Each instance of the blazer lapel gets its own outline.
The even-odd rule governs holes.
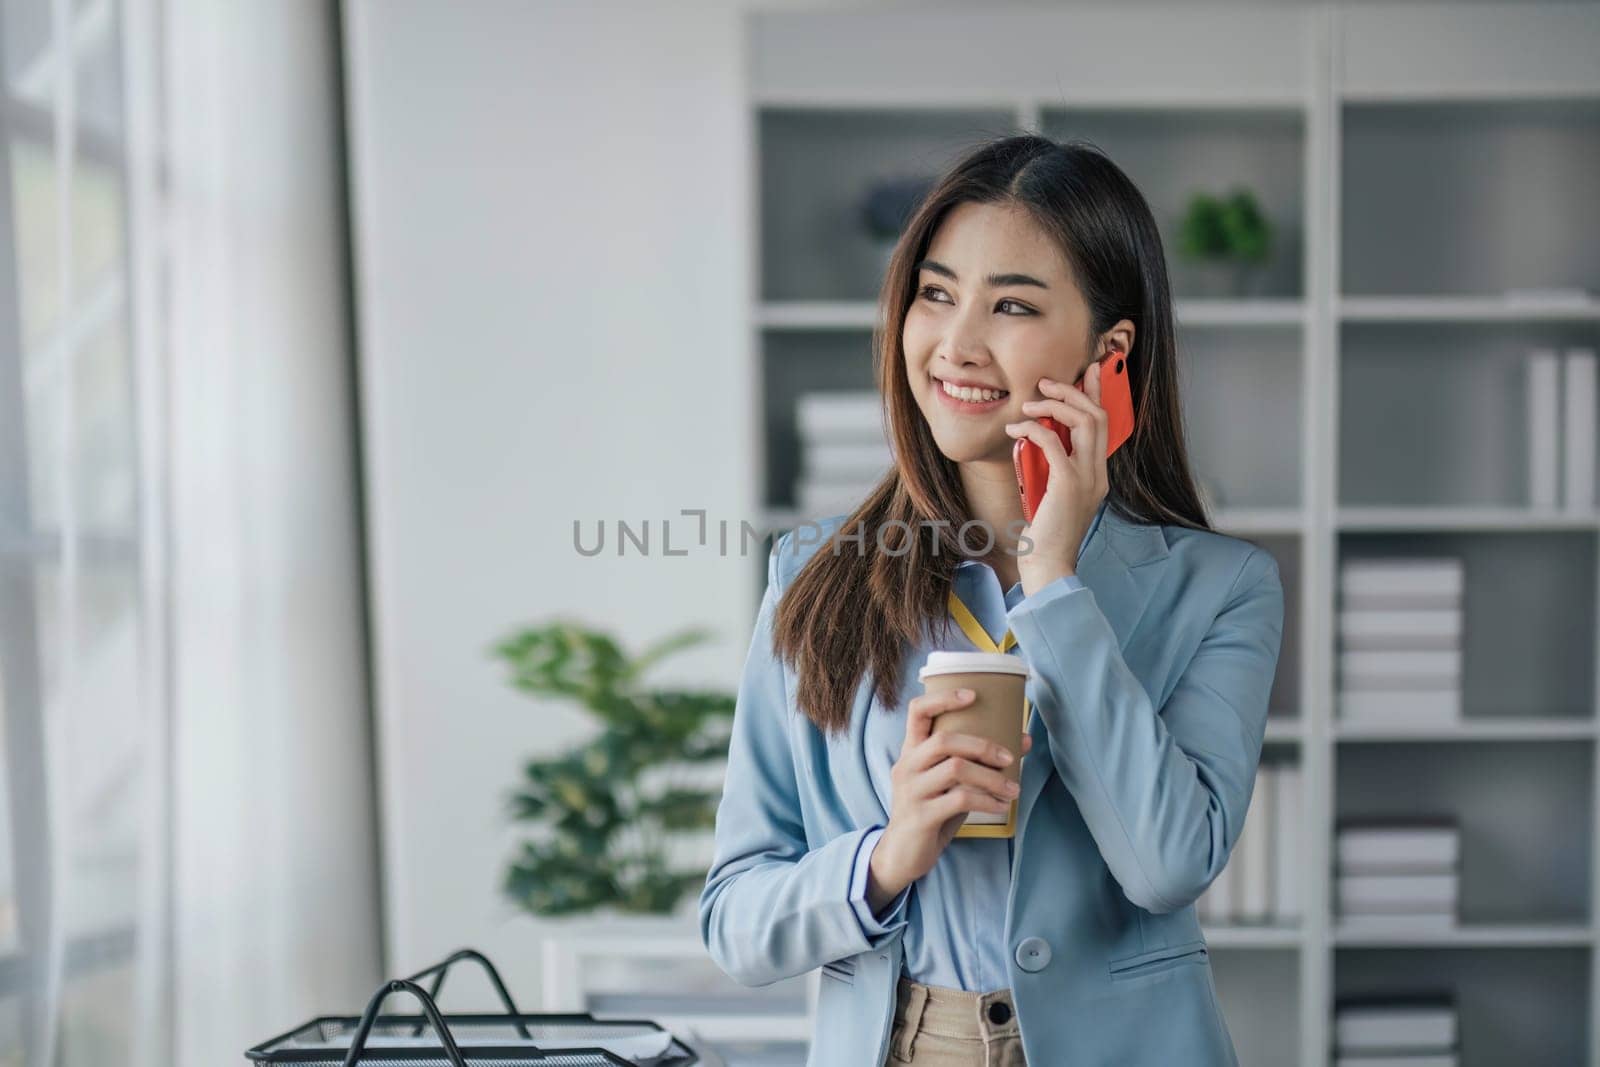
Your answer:
[[[1158,525],[1130,522],[1123,519],[1108,505],[1077,566],[1077,576],[1095,596],[1095,601],[1116,636],[1119,648],[1126,648],[1149,603],[1170,551]],[[1048,749],[1048,732],[1042,717],[1035,715],[1029,724],[1034,746],[1024,765],[1019,800],[1017,835],[1019,841],[1032,807],[1055,768]],[[1014,863],[1021,850],[1013,850]]]

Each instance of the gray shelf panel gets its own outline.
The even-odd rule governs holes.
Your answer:
[[[1335,952],[1335,997],[1405,994],[1448,990],[1456,996],[1461,1067],[1504,1067],[1511,1064],[1574,1065],[1587,1062],[1590,950],[1583,948],[1520,949],[1506,948],[1446,948],[1415,950],[1340,948]]]
[[[1160,232],[1175,297],[1217,296],[1298,297],[1303,293],[1305,123],[1300,108],[1133,109],[1047,108],[1041,111],[1041,127],[1045,135],[1058,140],[1085,139],[1103,149],[1136,183],[1149,204]],[[1193,193],[1228,194],[1236,187],[1249,188],[1274,230],[1269,255],[1249,293],[1220,292],[1209,273],[1182,259],[1178,237],[1183,217]]]
[[[1455,818],[1460,826],[1459,922],[1493,924],[1587,922],[1590,910],[1590,875],[1594,822],[1592,810],[1594,752],[1590,744],[1569,742],[1510,742],[1488,745],[1385,741],[1341,744],[1336,763],[1335,819],[1446,816]]]
[[[769,331],[763,337],[763,418],[766,507],[792,507],[795,481],[801,472],[802,446],[796,420],[797,399],[804,392],[876,390],[873,374],[870,332]]]
[[[1600,291],[1600,248],[1593,225],[1581,222],[1595,217],[1595,175],[1600,172],[1600,100],[1530,100],[1348,104],[1343,109],[1341,292],[1350,295],[1497,294],[1507,288],[1580,286]]]
[[[1338,537],[1335,582],[1341,561],[1375,557],[1458,557],[1463,560],[1462,713],[1464,718],[1592,718],[1594,713],[1596,537],[1593,531],[1539,531],[1535,532],[1345,533]],[[1337,655],[1337,614],[1343,602],[1335,600],[1335,651]]]
[[[1214,503],[1223,508],[1298,508],[1302,503],[1303,362],[1301,333],[1297,328],[1224,329],[1178,329],[1180,386],[1191,462],[1197,475],[1212,482],[1222,498]]]
[[[1434,324],[1388,323],[1346,324],[1341,330],[1339,425],[1339,501],[1344,506],[1525,506],[1529,503],[1526,356],[1530,348],[1584,346],[1600,350],[1600,327],[1593,323]]]
[[[1210,957],[1219,1000],[1242,1067],[1274,1067],[1295,1062],[1300,1039],[1298,1024],[1300,990],[1299,975],[1299,951],[1292,949],[1220,948],[1212,946]]]
[[[1304,637],[1302,625],[1303,581],[1303,545],[1300,537],[1289,535],[1253,536],[1244,538],[1270,552],[1278,564],[1284,599],[1283,634],[1277,668],[1269,698],[1271,713],[1301,714],[1301,677],[1304,653]]]
[[[757,113],[762,300],[877,300],[886,260],[883,244],[866,233],[861,220],[860,203],[871,182],[883,178],[934,176],[979,141],[1016,132],[1014,112],[989,110],[953,111],[914,109],[851,110],[845,111],[761,108]]]

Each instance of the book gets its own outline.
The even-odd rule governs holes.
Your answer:
[[[1588,512],[1595,507],[1596,435],[1596,355],[1594,349],[1573,347],[1566,349],[1563,364],[1563,397],[1565,405],[1562,420],[1565,444],[1562,462],[1564,481],[1563,507],[1570,511]]]
[[[803,439],[822,441],[886,441],[886,415],[880,395],[874,390],[809,392],[800,395],[796,402],[796,419],[798,431]]]
[[[1237,919],[1247,922],[1262,922],[1269,918],[1272,898],[1270,877],[1272,868],[1270,846],[1274,813],[1272,780],[1276,772],[1270,764],[1258,768],[1257,778],[1232,860],[1240,866],[1235,907]]]
[[[1460,858],[1460,834],[1458,826],[1451,820],[1353,820],[1341,823],[1336,832],[1336,861],[1341,871],[1456,869]]]
[[[1408,725],[1435,725],[1459,722],[1462,716],[1461,689],[1457,686],[1443,686],[1430,681],[1425,688],[1374,688],[1340,689],[1338,696],[1340,720],[1351,724],[1398,727]]]
[[[1464,600],[1461,590],[1428,592],[1407,591],[1403,592],[1386,592],[1369,590],[1361,592],[1341,592],[1339,599],[1340,609],[1346,611],[1409,611],[1460,610]]]
[[[1301,917],[1301,868],[1302,858],[1301,817],[1303,778],[1299,763],[1285,763],[1277,766],[1273,780],[1275,816],[1273,832],[1274,847],[1273,898],[1272,913],[1275,920],[1286,923],[1297,923]]]
[[[1459,685],[1462,669],[1462,653],[1460,647],[1449,649],[1369,649],[1341,650],[1339,657],[1340,681],[1344,689],[1373,688],[1386,688],[1390,682],[1401,681],[1406,686],[1423,687],[1422,683],[1434,680],[1444,683],[1436,688],[1446,688]]]
[[[845,442],[841,443],[807,442],[802,453],[802,468],[809,477],[821,482],[870,481],[874,482],[893,465],[892,452],[886,443]]]
[[[1558,504],[1560,421],[1559,399],[1560,391],[1560,364],[1555,350],[1547,347],[1529,350],[1525,362],[1529,506],[1535,508],[1554,508]]]
[[[1463,628],[1463,614],[1460,608],[1424,610],[1390,610],[1352,609],[1347,607],[1338,613],[1338,630],[1342,648],[1348,649],[1405,647],[1426,649],[1431,648],[1453,649],[1460,646]]]
[[[876,481],[820,481],[807,477],[802,477],[795,484],[795,506],[803,515],[818,516],[853,511],[872,490]]]
[[[1439,912],[1454,912],[1458,897],[1459,879],[1455,872],[1435,874],[1409,874],[1403,873],[1339,874],[1336,887],[1340,913]]]
[[[1224,925],[1234,922],[1236,918],[1235,902],[1236,898],[1235,885],[1239,871],[1236,854],[1230,854],[1228,861],[1222,870],[1212,882],[1207,891],[1211,896],[1210,909],[1214,923]]]
[[[1405,1050],[1446,1052],[1453,1051],[1457,1041],[1457,1015],[1454,999],[1446,995],[1423,997],[1354,998],[1336,1003],[1334,1041],[1339,1054],[1369,1050],[1395,1053]]]
[[[1344,560],[1340,567],[1340,593],[1355,595],[1370,594],[1388,598],[1407,595],[1432,596],[1461,593],[1464,587],[1464,563],[1459,557],[1370,557]]]
[[[1403,937],[1425,931],[1457,930],[1459,923],[1454,911],[1413,912],[1358,912],[1341,915],[1339,924],[1341,929],[1354,934],[1376,935],[1386,937]]]

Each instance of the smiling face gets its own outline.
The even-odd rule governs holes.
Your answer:
[[[1004,425],[1026,418],[1021,404],[1043,396],[1037,385],[1041,376],[1074,383],[1106,344],[1091,346],[1089,307],[1070,276],[1068,263],[1057,244],[1019,207],[967,202],[954,206],[941,223],[916,271],[914,296],[905,318],[902,335],[909,386],[941,451],[953,461],[996,460],[1009,465],[1013,441]]]

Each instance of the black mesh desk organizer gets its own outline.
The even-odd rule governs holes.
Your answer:
[[[520,1013],[492,964],[481,953],[465,948],[408,978],[388,981],[375,992],[362,1016],[322,1016],[246,1051],[247,1060],[260,1064],[292,1064],[308,1067],[578,1067],[689,1067],[700,1062],[699,1055],[652,1020],[597,1019],[590,1013]],[[463,959],[481,964],[506,1011],[501,1013],[442,1014],[435,1003],[451,966]],[[605,1039],[657,1036],[667,1039],[665,1055],[642,1060],[626,1059],[598,1044]],[[406,993],[420,1005],[420,1014],[380,1014],[384,1002],[396,993]],[[598,1042],[593,1047],[564,1047],[590,1037]],[[417,983],[432,974],[431,988],[425,990]],[[540,1044],[561,1041],[563,1047],[541,1049]],[[382,1043],[397,1039],[407,1040],[405,1046]]]

